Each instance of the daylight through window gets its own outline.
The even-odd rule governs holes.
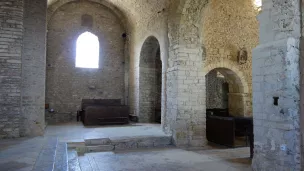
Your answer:
[[[76,67],[81,68],[99,68],[99,42],[98,37],[93,34],[89,32],[85,32],[78,37],[76,44]]]

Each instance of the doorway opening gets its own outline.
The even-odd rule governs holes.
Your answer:
[[[154,37],[148,37],[144,43],[141,50],[139,68],[139,114],[138,119],[139,117],[139,122],[146,123],[161,123],[161,116],[162,110],[161,112],[162,82],[162,66],[160,46],[158,40]]]

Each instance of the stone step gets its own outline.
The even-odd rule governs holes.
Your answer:
[[[110,138],[101,138],[99,139],[85,139],[85,145],[87,146],[102,145],[110,145],[111,143],[111,142]]]
[[[69,171],[81,171],[80,165],[78,157],[78,155],[77,151],[73,150],[69,150],[68,153],[68,165]]]
[[[46,138],[44,141],[43,147],[37,159],[32,171],[37,171],[48,170],[53,171],[54,167],[55,160],[56,156],[56,152],[58,144],[58,139],[53,137],[49,137],[51,138]]]
[[[52,171],[68,171],[68,161],[67,148],[67,144],[62,142],[59,142],[56,150],[56,155],[54,165],[54,170]]]
[[[171,136],[149,136],[151,137],[143,136],[139,136],[135,137],[125,137],[113,138],[91,139],[86,139],[84,145],[80,143],[76,145],[75,143],[71,144],[73,145],[68,147],[73,147],[75,148],[77,152],[81,153],[98,152],[112,151],[127,150],[133,149],[150,148],[151,148],[172,147],[172,140]]]

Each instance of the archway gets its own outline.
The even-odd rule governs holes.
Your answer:
[[[158,41],[155,37],[151,36],[146,39],[142,47],[140,55],[139,70],[139,114],[138,119],[139,117],[139,122],[150,123],[161,123],[161,101],[162,79],[162,63],[160,57],[160,46]]]
[[[237,73],[227,68],[215,68],[211,70],[206,74],[206,109],[226,109],[230,116],[239,116],[244,117],[252,115],[248,111],[249,106],[248,101],[249,99],[247,90],[246,83],[241,79]]]
[[[242,74],[239,70],[234,71],[220,65],[214,65],[211,67],[207,67],[206,71],[208,71],[205,77],[206,81],[206,136],[208,141],[220,145],[231,147],[248,147],[253,145],[253,137],[251,133],[252,129],[252,120],[251,115],[252,114],[248,113],[250,105],[249,104],[250,99],[248,95],[248,91],[247,84],[244,79],[241,78]],[[253,155],[252,150],[250,155]]]

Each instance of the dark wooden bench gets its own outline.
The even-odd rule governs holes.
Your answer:
[[[229,116],[228,110],[226,109],[208,109],[206,112],[206,132],[207,140],[214,143],[227,146],[230,147],[236,147],[235,144],[235,137],[239,136],[243,137],[244,135],[246,138],[246,142],[247,144],[249,138],[250,148],[250,155],[252,158],[253,154],[254,135],[253,132],[253,118],[237,117]]]
[[[90,126],[97,125],[120,124],[125,124],[129,123],[129,107],[124,105],[121,105],[121,101],[118,99],[83,99],[82,101],[81,108],[82,109],[77,112],[77,121],[82,120],[83,124],[87,126],[92,125]]]

